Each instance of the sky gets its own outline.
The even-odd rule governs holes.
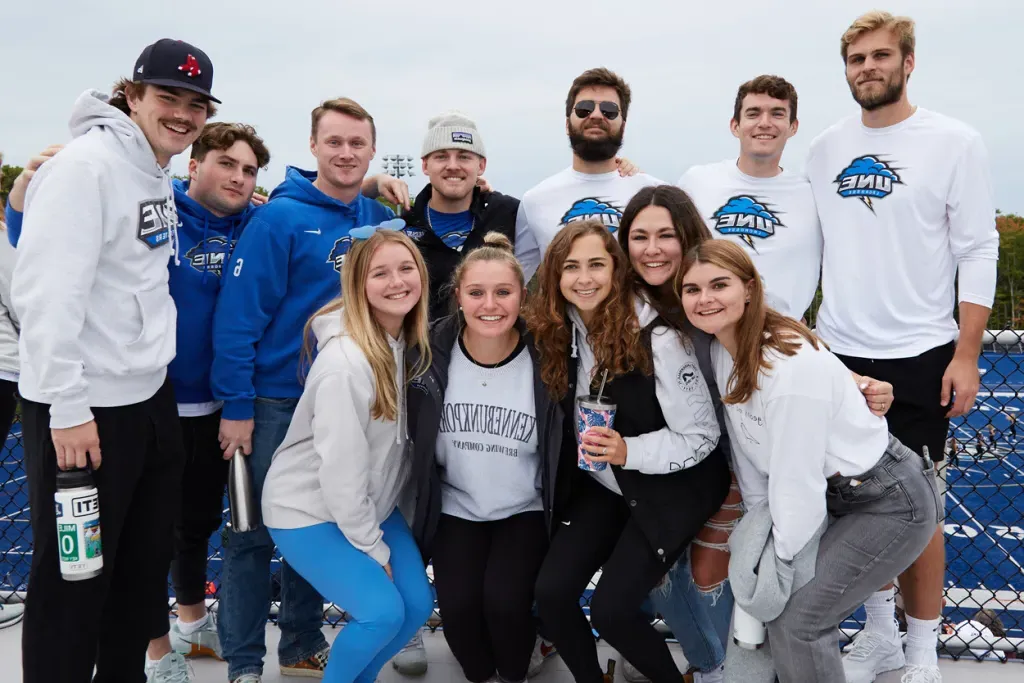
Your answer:
[[[564,129],[564,102],[571,81],[585,69],[605,65],[626,79],[634,93],[622,153],[655,177],[674,183],[688,167],[734,156],[739,148],[728,127],[737,86],[764,72],[781,75],[794,84],[799,94],[799,131],[786,148],[782,166],[800,171],[812,138],[834,122],[857,111],[844,78],[838,38],[860,13],[877,8],[911,16],[917,22],[917,66],[907,89],[912,103],[962,120],[981,132],[989,153],[998,209],[1024,214],[1024,172],[1019,115],[1024,109],[1019,42],[1024,21],[1024,3],[1019,0],[900,0],[881,5],[820,0],[726,0],[722,2],[516,0],[512,2],[394,0],[362,3],[310,0],[183,3],[119,0],[71,3],[66,0],[36,0],[31,3],[8,3],[0,17],[0,40],[5,56],[4,95],[0,95],[0,148],[7,164],[19,164],[50,143],[69,141],[68,118],[75,99],[87,88],[107,89],[119,77],[128,76],[142,47],[162,37],[183,39],[203,49],[214,62],[214,94],[223,101],[217,120],[252,123],[267,143],[273,158],[258,183],[270,189],[283,179],[286,165],[315,168],[308,144],[310,112],[321,100],[345,95],[356,100],[374,116],[378,131],[377,154],[369,172],[381,172],[384,154],[413,154],[417,174],[408,180],[413,193],[424,186],[418,155],[430,116],[455,108],[475,118],[489,154],[486,176],[496,190],[516,196],[570,164],[571,155]],[[172,162],[174,173],[185,173],[187,154]]]

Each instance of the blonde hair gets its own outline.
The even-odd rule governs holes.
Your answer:
[[[366,109],[350,98],[342,97],[324,101],[311,112],[311,137],[316,140],[320,121],[329,110],[362,121],[368,121],[371,129],[371,143],[375,145],[376,141],[376,131],[374,119]]]
[[[881,29],[888,30],[897,37],[903,58],[915,52],[915,24],[912,18],[904,16],[895,16],[885,11],[874,10],[858,17],[844,33],[841,38],[841,54],[845,64],[849,46],[865,34]]]
[[[507,236],[497,231],[489,231],[484,238],[484,245],[476,248],[469,252],[463,260],[459,263],[454,271],[450,284],[450,291],[455,292],[460,286],[466,268],[473,263],[480,262],[498,262],[509,266],[516,275],[521,288],[525,289],[526,284],[524,274],[521,265],[514,255],[514,246]],[[452,313],[456,313],[458,309],[458,300],[452,296]]]
[[[371,418],[396,421],[401,400],[396,387],[397,370],[385,331],[374,316],[366,295],[366,283],[373,255],[383,244],[399,244],[409,251],[420,275],[421,295],[415,307],[405,316],[402,334],[407,347],[418,346],[420,354],[419,360],[411,372],[405,373],[406,385],[424,373],[432,362],[428,333],[428,282],[426,266],[415,244],[402,232],[387,230],[377,230],[368,239],[356,241],[345,257],[341,276],[342,294],[318,310],[306,324],[304,332],[305,343],[303,353],[307,358],[311,352],[311,325],[315,318],[340,312],[345,326],[345,333],[354,340],[367,358],[375,378],[374,402],[371,408]]]

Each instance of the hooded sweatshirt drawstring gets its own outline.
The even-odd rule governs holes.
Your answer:
[[[396,444],[400,444],[404,441],[405,418],[404,414],[406,409],[405,400],[405,371],[403,345],[401,341],[392,339],[389,334],[388,340],[395,361],[396,371],[397,410],[396,421]]]

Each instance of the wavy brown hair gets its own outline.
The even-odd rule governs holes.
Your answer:
[[[541,359],[541,378],[553,396],[559,399],[565,396],[568,389],[568,357],[573,326],[568,317],[567,302],[561,291],[560,284],[564,263],[577,239],[592,235],[600,237],[612,260],[612,278],[611,291],[597,309],[587,332],[587,339],[596,356],[595,374],[606,368],[612,378],[639,369],[647,375],[652,374],[652,362],[649,351],[642,342],[641,331],[635,309],[633,279],[626,255],[605,225],[595,219],[570,223],[559,231],[549,246],[538,272],[539,286],[537,295],[530,298],[525,317]]]
[[[737,352],[722,402],[726,404],[745,403],[759,386],[758,378],[759,372],[769,370],[774,366],[766,357],[766,351],[773,350],[787,356],[793,356],[805,340],[817,350],[822,343],[803,323],[783,315],[766,305],[762,280],[752,260],[743,248],[729,240],[713,240],[703,242],[689,251],[684,258],[676,279],[676,291],[682,293],[687,288],[686,275],[695,264],[711,264],[727,270],[739,279],[749,293],[749,301],[736,327]]]

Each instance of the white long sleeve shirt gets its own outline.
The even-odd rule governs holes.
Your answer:
[[[742,172],[735,158],[716,163],[692,167],[679,179],[678,185],[691,197],[714,238],[731,240],[744,247],[762,276],[769,305],[785,315],[801,320],[810,306],[819,282],[822,248],[821,229],[810,184],[806,177],[787,170],[771,178],[752,177]]]
[[[782,560],[791,560],[806,544],[827,516],[826,501],[827,478],[833,475],[856,476],[875,466],[889,445],[886,419],[872,415],[847,367],[823,346],[816,350],[805,341],[793,357],[770,351],[769,359],[774,367],[760,375],[758,388],[745,403],[725,405],[726,422],[733,454],[734,468],[744,502],[749,508],[768,498],[776,552]],[[734,364],[729,352],[716,340],[711,347],[716,379],[723,395],[729,392],[728,383]]]
[[[651,343],[654,366],[655,392],[667,425],[660,430],[623,439],[627,448],[627,459],[623,469],[637,470],[645,474],[666,474],[691,467],[702,461],[716,446],[721,434],[709,388],[699,369],[696,353],[692,344],[684,343],[678,333],[666,327],[652,329]],[[589,395],[596,362],[594,353],[588,341],[586,328],[574,306],[569,311],[575,330],[577,363],[577,395]],[[611,468],[589,472],[598,482],[617,494],[622,495]],[[653,321],[657,314],[649,304],[638,299],[636,304],[641,327],[645,327]]]
[[[613,234],[617,229],[627,203],[637,192],[645,187],[664,183],[652,176],[642,173],[627,177],[620,176],[617,170],[600,174],[589,174],[576,171],[569,167],[546,179],[525,193],[520,203],[516,224],[515,255],[522,265],[526,279],[530,280],[537,269],[548,247],[559,230],[572,221],[591,219],[601,220]]]
[[[919,107],[911,117],[895,125],[877,129],[865,127],[857,115],[828,128],[811,143],[807,166],[824,237],[822,276],[823,302],[817,318],[817,331],[835,353],[868,358],[910,358],[955,339],[959,331],[953,316],[955,277],[960,301],[991,307],[994,296],[999,242],[988,158],[982,137],[965,123]]]

